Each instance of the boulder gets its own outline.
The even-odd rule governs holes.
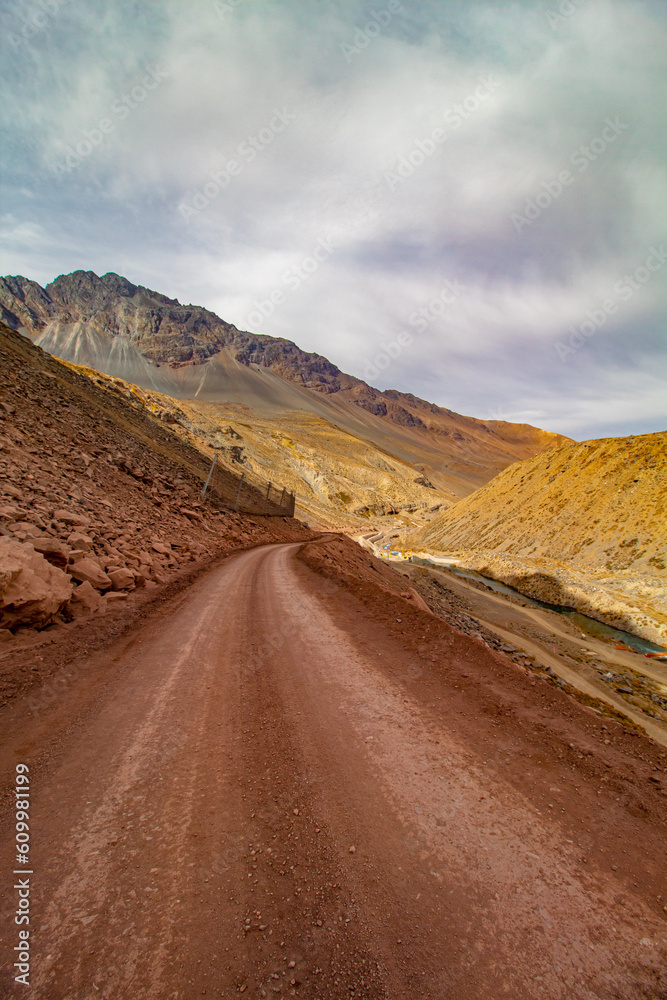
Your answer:
[[[163,555],[168,556],[172,555],[171,545],[167,543],[163,543],[159,541],[152,541],[152,549],[156,552]]]
[[[58,539],[47,536],[34,539],[30,542],[36,551],[43,555],[46,560],[53,565],[64,570],[67,565],[70,552],[70,547]]]
[[[111,581],[113,591],[118,591],[134,589],[135,585],[135,578],[134,573],[125,567],[121,567],[114,570],[110,570],[108,574]]]
[[[9,527],[12,532],[17,533],[21,532],[27,537],[38,537],[43,534],[42,530],[32,522],[20,521],[10,523]]]
[[[105,600],[106,606],[110,608],[115,603],[128,598],[128,593],[123,591],[118,592],[111,592],[105,596]]]
[[[90,582],[86,581],[75,588],[68,605],[68,610],[75,616],[93,613],[99,609],[103,603],[103,599],[98,591],[92,586]]]
[[[69,511],[65,509],[58,509],[54,511],[53,518],[67,525],[88,527],[91,523],[91,519],[85,515],[80,513]]]
[[[67,542],[73,549],[80,550],[87,552],[91,551],[93,547],[93,540],[87,535],[78,531],[73,531],[68,537]]]
[[[104,571],[96,559],[90,556],[86,556],[79,559],[73,564],[68,567],[68,571],[73,578],[80,582],[88,582],[96,589],[100,591],[108,590],[112,586],[112,582],[110,578]]]
[[[50,563],[30,544],[3,537],[0,540],[0,627],[31,626],[39,628],[49,624],[70,598],[72,593],[72,583],[67,574]]]

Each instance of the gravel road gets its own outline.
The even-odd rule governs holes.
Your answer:
[[[475,662],[492,671],[494,654],[465,636],[419,660],[401,636],[382,627],[352,597],[296,560],[296,543],[261,547],[225,560],[88,663],[84,681],[44,711],[7,712],[0,771],[9,790],[18,759],[31,766],[32,819],[31,986],[15,985],[8,970],[16,935],[13,893],[3,893],[1,996],[42,1000],[191,1000],[197,997],[426,998],[441,1000],[667,998],[667,896],[664,792],[655,783],[636,788],[630,736],[611,726],[606,744],[585,728],[594,715],[581,707],[581,732],[573,735],[571,722],[546,727],[540,684],[520,676],[525,708],[495,710],[493,692],[476,681]],[[2,868],[8,885],[14,865],[11,824],[3,823]]]

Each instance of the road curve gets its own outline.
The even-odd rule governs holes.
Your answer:
[[[43,1000],[183,1000],[207,997],[402,998],[442,1000],[664,998],[665,919],[661,909],[604,853],[644,834],[641,819],[619,814],[616,833],[595,810],[601,791],[563,762],[525,753],[522,722],[501,745],[461,735],[476,725],[474,703],[454,725],[449,690],[408,656],[397,639],[380,635],[343,601],[336,587],[294,560],[298,545],[275,545],[244,552],[207,572],[163,614],[108,651],[108,678],[54,746],[26,720],[22,756],[42,756],[33,784],[33,949],[31,987],[14,986],[5,966],[2,996]],[[575,832],[583,824],[597,836],[601,857],[584,859]],[[3,903],[2,937],[3,963],[13,942],[11,901]],[[2,836],[3,872],[11,871],[10,839]],[[428,685],[428,697],[416,697],[416,679]]]

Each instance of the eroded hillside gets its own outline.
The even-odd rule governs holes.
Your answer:
[[[296,494],[298,511],[313,522],[330,527],[365,528],[370,518],[399,515],[409,523],[416,523],[458,499],[451,491],[437,490],[420,470],[396,457],[380,450],[318,415],[303,411],[288,412],[270,419],[242,405],[180,400],[104,375],[88,368],[64,363],[112,395],[124,397],[132,407],[153,415],[174,432],[236,475],[244,474],[251,479],[273,482]]]
[[[531,595],[557,604],[569,603],[615,624],[636,629],[659,642],[667,638],[667,432],[623,438],[598,440],[568,445],[511,466],[479,490],[442,513],[430,525],[411,535],[409,541],[415,548],[461,556],[466,565],[504,581]]]
[[[220,421],[230,420],[224,408],[247,407],[257,416],[258,425],[276,421],[287,440],[303,432],[304,471],[311,481],[316,502],[330,503],[325,497],[350,495],[349,508],[419,502],[434,505],[414,488],[414,479],[423,473],[448,503],[473,491],[509,464],[565,442],[565,438],[527,425],[475,419],[395,390],[380,391],[341,370],[324,356],[303,351],[292,341],[242,331],[203,308],[178,302],[110,272],[100,278],[88,270],[59,277],[45,288],[21,276],[0,278],[0,308],[5,321],[55,356],[175,398],[220,405]],[[389,463],[413,467],[414,475],[397,475],[411,487],[394,495],[371,461],[364,475],[357,468],[363,448],[389,456]],[[347,436],[354,468],[348,482],[338,467],[339,444]],[[323,468],[324,486],[306,469],[311,460]],[[293,475],[293,463],[284,463],[278,450],[277,459]],[[333,452],[328,454],[327,435],[331,440]]]

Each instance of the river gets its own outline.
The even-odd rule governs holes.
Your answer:
[[[480,582],[486,587],[499,594],[516,597],[530,606],[553,611],[569,619],[580,631],[597,639],[611,643],[623,643],[633,651],[642,654],[649,652],[667,652],[664,648],[646,639],[608,625],[585,615],[573,608],[564,606],[550,604],[528,596],[507,585],[493,579],[485,577],[471,570],[464,570],[455,565],[435,564],[426,559],[412,556],[409,561],[416,564],[447,570],[453,574],[464,579]]]

